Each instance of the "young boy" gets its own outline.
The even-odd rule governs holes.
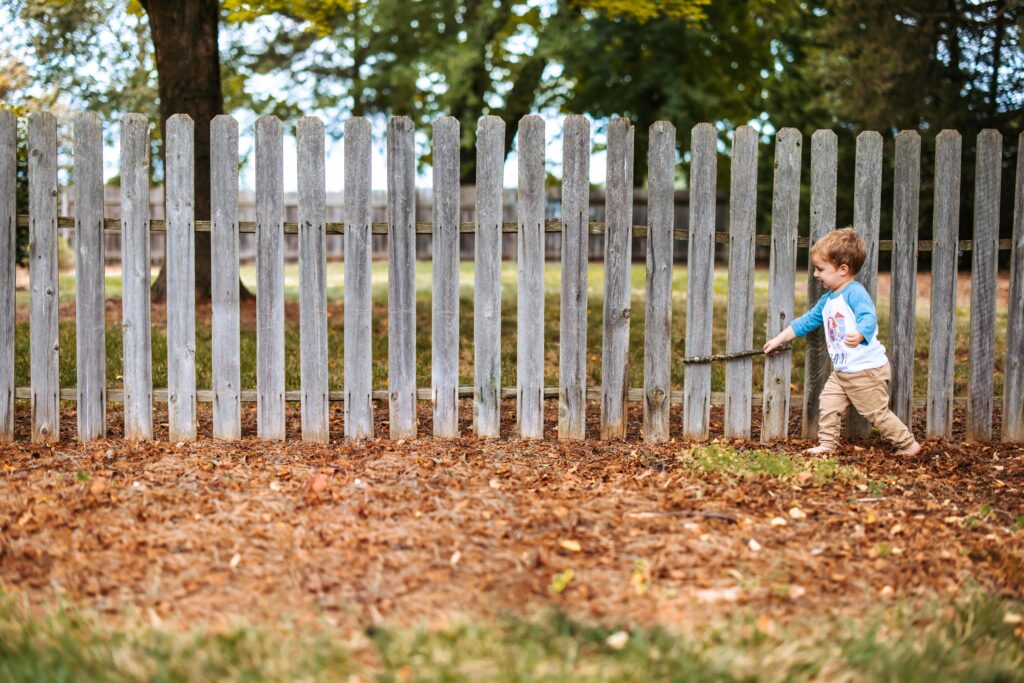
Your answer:
[[[824,325],[827,348],[834,368],[820,395],[819,445],[804,452],[818,454],[836,450],[843,416],[851,405],[897,447],[896,455],[913,455],[922,450],[912,433],[888,407],[891,370],[884,348],[877,338],[877,318],[874,305],[864,287],[853,279],[866,259],[866,244],[852,227],[846,227],[829,233],[816,242],[811,250],[814,276],[828,291],[813,308],[764,345],[764,353],[772,353],[781,346]]]

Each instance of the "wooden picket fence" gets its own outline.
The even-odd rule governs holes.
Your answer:
[[[153,439],[153,401],[167,401],[170,440],[197,437],[196,401],[213,402],[213,437],[240,439],[242,401],[256,401],[259,438],[285,439],[285,402],[300,401],[302,439],[325,442],[329,436],[329,401],[343,401],[345,437],[357,439],[374,436],[374,400],[387,401],[392,439],[417,436],[416,401],[433,401],[433,435],[456,437],[458,398],[472,395],[474,432],[485,438],[499,435],[501,399],[515,399],[519,436],[542,438],[544,399],[558,399],[558,437],[585,439],[585,402],[599,399],[601,439],[624,438],[627,401],[643,401],[643,438],[709,438],[711,403],[724,404],[724,434],[751,439],[752,409],[762,406],[760,440],[768,442],[788,436],[792,353],[765,357],[763,396],[754,397],[751,357],[728,361],[724,396],[712,394],[710,365],[686,364],[682,391],[670,386],[672,239],[687,239],[688,271],[685,356],[711,354],[715,242],[729,243],[728,353],[753,345],[754,246],[771,245],[767,335],[773,336],[793,320],[797,251],[836,227],[837,137],[820,129],[811,138],[809,238],[798,236],[803,139],[796,129],[781,129],[776,136],[771,235],[755,235],[758,133],[746,125],[733,132],[728,231],[715,233],[717,134],[709,123],[692,128],[689,230],[673,225],[676,131],[662,121],[651,126],[646,226],[632,226],[633,130],[624,118],[608,126],[607,210],[603,224],[588,221],[591,138],[587,119],[571,115],[564,121],[561,220],[545,220],[545,122],[533,115],[518,122],[518,221],[502,223],[504,121],[485,116],[477,126],[476,224],[459,222],[459,122],[447,116],[433,125],[433,223],[416,224],[414,130],[408,117],[391,118],[387,129],[388,222],[371,222],[371,124],[361,117],[347,121],[344,133],[344,224],[325,220],[324,127],[317,118],[298,122],[298,223],[283,222],[283,124],[268,116],[256,123],[256,222],[238,221],[238,125],[224,115],[211,122],[212,221],[196,221],[193,214],[193,121],[179,114],[166,125],[166,220],[149,218],[149,121],[134,113],[121,122],[121,219],[103,216],[102,133],[98,117],[84,113],[74,121],[75,218],[57,217],[57,124],[51,113],[34,114],[28,122],[29,215],[15,215],[17,119],[0,110],[0,279],[0,440],[13,438],[14,399],[31,398],[32,439],[58,441],[60,400],[77,400],[78,439],[104,437],[107,401],[122,401],[127,439]],[[958,242],[961,148],[960,133],[944,130],[935,141],[933,241],[918,241],[921,137],[909,130],[896,137],[893,240],[879,240],[883,142],[879,132],[864,132],[857,138],[854,225],[867,242],[869,257],[858,278],[874,296],[880,249],[893,251],[889,355],[893,366],[892,407],[905,422],[912,410],[916,262],[919,251],[932,251],[931,322],[926,405],[928,436],[948,436],[952,430],[957,251],[972,252],[969,391],[966,400],[967,436],[979,440],[992,438],[997,251],[1012,249],[1002,422],[1004,440],[1024,441],[1024,135],[1019,146],[1013,240],[998,240],[1002,137],[990,129],[978,136],[973,240]],[[57,226],[77,230],[77,387],[62,391],[58,385]],[[123,391],[105,387],[103,231],[121,230],[123,273]],[[257,390],[240,387],[238,233],[255,231],[257,244]],[[195,377],[194,232],[212,232],[212,389],[198,390]],[[344,234],[344,390],[328,391],[325,236]],[[388,235],[388,390],[371,390],[370,243],[372,234]],[[30,228],[31,388],[14,387],[14,227],[23,223]],[[418,232],[433,234],[432,387],[416,387],[415,238]],[[501,234],[518,234],[517,387],[502,387],[500,374]],[[168,388],[152,387],[150,328],[150,232],[166,232]],[[283,234],[298,233],[300,270],[301,391],[285,392]],[[586,386],[587,243],[592,233],[605,235],[605,284],[600,388]],[[562,276],[558,387],[544,387],[544,235],[560,231]],[[631,239],[647,237],[647,282],[643,388],[628,388],[626,378],[630,317]],[[475,233],[474,386],[460,388],[458,310],[459,234]],[[818,395],[830,369],[823,343],[808,343],[803,401],[803,434],[815,434]],[[683,404],[681,429],[670,426],[670,406]],[[853,418],[850,430],[863,434],[867,423]],[[810,302],[822,292],[809,278]]]

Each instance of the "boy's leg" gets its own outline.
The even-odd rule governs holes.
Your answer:
[[[891,376],[891,368],[888,363],[883,367],[852,373],[843,373],[838,379],[843,386],[854,408],[880,432],[883,437],[895,444],[898,449],[906,449],[916,442],[911,432],[889,408],[889,399],[888,386]]]
[[[850,404],[849,400],[834,371],[825,383],[819,398],[819,427],[818,432],[819,446],[824,449],[834,449],[838,447],[838,439],[840,434],[843,418]]]

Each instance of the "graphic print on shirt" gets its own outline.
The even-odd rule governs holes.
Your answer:
[[[827,319],[826,325],[827,329],[827,343],[828,349],[833,365],[841,366],[845,364],[847,359],[847,354],[843,348],[844,341],[846,334],[846,318],[840,311],[836,311],[831,315]]]

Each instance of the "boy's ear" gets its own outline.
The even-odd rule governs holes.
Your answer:
[[[841,275],[845,277],[851,275],[851,270],[849,264],[840,264],[837,268],[837,272],[841,274]]]

